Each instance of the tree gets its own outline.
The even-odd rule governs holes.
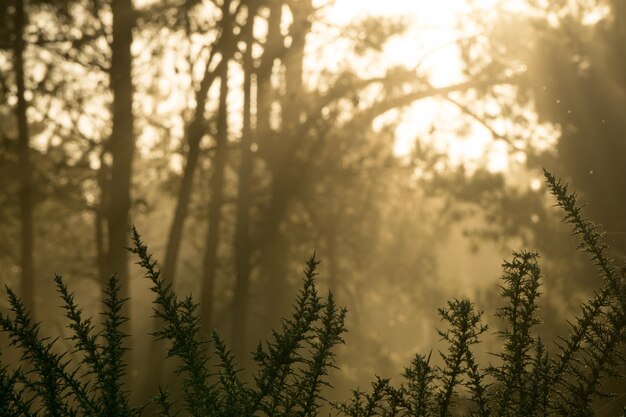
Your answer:
[[[213,292],[220,236],[222,195],[224,184],[224,175],[228,142],[228,85],[229,63],[237,50],[237,43],[246,26],[251,26],[256,11],[244,2],[235,2],[225,1],[220,9],[220,15],[215,21],[216,39],[208,44],[209,52],[205,62],[202,77],[194,91],[195,108],[189,109],[192,114],[191,120],[185,120],[185,137],[186,153],[181,183],[178,189],[172,221],[169,228],[166,244],[163,275],[174,286],[176,282],[176,272],[186,220],[194,189],[194,181],[201,156],[201,142],[208,132],[207,128],[208,122],[207,109],[210,98],[209,93],[215,80],[220,77],[220,96],[217,114],[218,122],[216,138],[216,148],[213,163],[210,198],[208,210],[208,230],[205,238],[201,279],[201,290],[203,295],[201,301],[203,323],[208,329],[212,324]],[[149,346],[148,359],[150,373],[144,380],[143,396],[152,395],[156,386],[163,378],[163,362],[159,359],[162,351],[159,345],[153,344]],[[183,27],[190,42],[193,34],[189,30],[189,25],[193,16],[193,8],[203,3],[188,3],[181,16],[176,14],[174,30]],[[177,4],[168,4],[166,10],[177,12]],[[153,325],[155,330],[161,327],[161,322],[155,321]],[[246,11],[244,25],[238,22]],[[194,16],[200,21],[203,17],[199,14]],[[193,76],[193,63],[189,71]]]
[[[622,117],[626,102],[626,35],[624,23],[626,8],[622,1],[610,1],[604,17],[592,25],[585,23],[584,17],[602,7],[599,2],[592,2],[586,7],[559,8],[561,16],[557,26],[542,25],[536,32],[537,40],[531,56],[527,80],[530,94],[534,97],[540,117],[547,121],[561,126],[561,135],[557,144],[556,162],[567,174],[573,185],[590,201],[598,202],[591,214],[606,227],[612,245],[617,254],[626,251],[626,240],[622,234],[626,229],[626,223],[621,208],[626,202],[621,192],[626,186],[626,172],[622,157],[626,152],[626,125]]]
[[[227,160],[228,142],[228,98],[229,64],[227,60],[221,67],[219,101],[216,128],[217,132],[216,136],[215,153],[213,159],[213,168],[210,182],[208,216],[208,230],[207,228],[202,278],[202,288],[200,304],[201,310],[200,317],[207,334],[213,329],[213,310],[216,273],[217,275],[218,249],[221,234],[220,229],[222,221],[221,211],[224,198],[225,172]],[[229,27],[230,1],[224,1],[222,8],[222,13],[225,18],[224,27]],[[228,44],[228,38],[224,42]]]
[[[519,131],[532,133],[514,134],[501,138],[508,142],[511,150],[525,152],[528,170],[535,171],[542,167],[557,167],[587,201],[602,202],[594,207],[592,215],[605,226],[615,253],[625,252],[626,243],[621,232],[626,228],[621,210],[625,202],[621,193],[614,191],[623,189],[625,173],[621,156],[626,150],[623,139],[626,134],[626,127],[621,116],[626,103],[625,94],[626,88],[624,52],[624,3],[619,1],[579,3],[550,2],[544,3],[529,0],[525,11],[511,11],[503,8],[495,15],[474,17],[486,31],[486,36],[478,40],[467,41],[464,46],[464,55],[468,74],[490,67],[497,74],[521,67],[525,70],[518,78],[512,95],[500,108],[502,112],[494,115],[473,111],[483,123],[490,125],[496,120],[506,120]],[[545,255],[563,256],[557,246],[549,244],[551,240],[543,220],[547,215],[534,205],[539,221],[535,230],[538,240],[547,243],[540,248]],[[537,140],[539,123],[554,127],[553,146]],[[495,101],[493,89],[483,90],[482,100]],[[529,120],[527,113],[536,112],[538,120]],[[579,273],[577,282],[583,282]]]
[[[240,154],[237,196],[237,208],[234,239],[233,243],[235,280],[234,288],[232,320],[232,333],[234,352],[240,354],[245,351],[245,340],[249,299],[249,285],[251,265],[250,232],[251,186],[253,164],[252,147],[253,140],[252,119],[251,121],[253,63],[252,50],[254,46],[254,16],[258,11],[249,7],[246,25],[242,32],[245,45],[242,58],[243,84],[242,129],[239,150]]]
[[[21,293],[26,307],[34,311],[35,305],[34,301],[35,279],[33,256],[34,237],[33,230],[33,206],[32,183],[32,169],[30,153],[30,139],[27,118],[28,105],[26,99],[24,52],[26,47],[24,33],[27,20],[24,1],[18,0],[14,2],[15,11],[14,22],[14,67],[17,90],[17,105],[15,109],[18,129],[18,157],[20,185],[19,200],[21,231],[20,236],[21,249],[20,254],[21,282]]]
[[[133,107],[132,54],[131,49],[135,24],[135,18],[132,0],[112,0],[111,9],[113,22],[112,29],[110,80],[110,87],[113,93],[112,110],[112,130],[109,147],[112,159],[108,186],[109,198],[107,212],[108,250],[108,266],[120,277],[121,291],[122,297],[128,297],[128,258],[126,249],[128,240],[131,200],[132,165],[135,146]]]
[[[176,202],[176,206],[168,236],[163,272],[171,281],[175,283],[176,268],[188,209],[192,194],[194,177],[200,154],[200,143],[205,134],[206,117],[205,113],[209,90],[223,67],[227,65],[230,58],[235,52],[238,38],[234,33],[236,26],[230,24],[236,21],[244,3],[239,3],[232,17],[225,14],[220,17],[218,40],[211,45],[209,57],[206,61],[204,74],[195,93],[195,106],[192,119],[187,123],[185,131],[187,150],[183,175]],[[217,65],[213,61],[217,55],[221,57]],[[223,11],[228,11],[224,7]],[[246,21],[251,22],[251,18]]]

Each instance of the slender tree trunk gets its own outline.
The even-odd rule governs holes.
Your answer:
[[[267,284],[268,296],[267,303],[268,319],[272,325],[278,322],[288,304],[287,272],[288,268],[288,243],[281,228],[290,204],[292,184],[290,177],[293,166],[293,152],[300,138],[293,135],[298,126],[302,110],[301,98],[303,91],[303,66],[306,37],[310,30],[309,18],[313,9],[311,0],[307,0],[292,4],[293,21],[290,30],[292,41],[284,59],[286,89],[282,104],[282,131],[276,147],[276,163],[270,165],[272,170],[272,182],[270,204],[268,208],[266,225],[261,243],[261,279]]]
[[[258,141],[264,140],[267,141],[271,135],[270,117],[271,117],[272,92],[271,77],[275,61],[282,52],[283,47],[283,37],[280,31],[280,24],[282,20],[282,2],[279,0],[273,0],[270,5],[270,13],[267,24],[268,26],[268,32],[261,62],[257,71],[256,106],[256,131]]]
[[[108,194],[108,184],[107,177],[108,167],[104,160],[105,150],[102,150],[100,157],[100,166],[97,173],[97,181],[100,192],[100,200],[98,205],[94,211],[94,221],[96,256],[96,260],[99,282],[102,291],[105,287],[107,278],[110,273],[108,269],[107,252],[107,246],[105,229],[106,223],[106,210],[109,201]]]
[[[205,334],[209,334],[213,327],[213,312],[215,279],[217,269],[218,249],[220,238],[221,209],[223,202],[223,197],[225,169],[227,159],[228,141],[228,62],[222,66],[220,77],[220,95],[218,109],[216,146],[209,192],[210,200],[208,214],[208,227],[204,257],[200,316]],[[224,15],[227,16],[230,2],[226,0],[223,5]],[[223,25],[228,26],[230,21],[225,21]]]
[[[205,133],[205,109],[208,97],[208,93],[215,80],[221,72],[223,68],[232,57],[236,49],[236,42],[231,41],[232,25],[233,17],[225,12],[221,21],[222,33],[220,39],[213,49],[221,54],[221,60],[212,72],[210,68],[211,60],[207,63],[204,76],[195,95],[196,106],[193,118],[186,130],[187,155],[181,184],[178,194],[173,218],[169,230],[162,271],[162,275],[174,285],[176,272],[184,228],[193,187],[193,182],[200,154],[200,143]],[[226,12],[226,8],[222,9]]]
[[[231,41],[232,25],[233,17],[225,13],[222,18],[220,39],[213,47],[213,54],[218,51],[221,55],[221,60],[213,70],[210,69],[211,59],[207,63],[202,81],[195,95],[196,106],[193,118],[186,129],[187,155],[181,184],[178,194],[173,218],[169,231],[162,271],[162,275],[174,285],[183,232],[193,188],[193,182],[200,154],[200,144],[205,132],[205,109],[208,98],[208,93],[215,80],[232,57],[236,48],[236,42]]]
[[[193,180],[199,157],[200,141],[204,134],[204,114],[205,98],[198,104],[201,108],[202,116],[195,118],[188,128],[188,147],[186,163],[184,168],[182,182],[179,191],[174,216],[170,226],[162,272],[162,277],[174,286],[176,268],[179,254],[183,231],[193,186]],[[149,346],[146,356],[147,360],[146,371],[143,381],[141,398],[146,399],[156,395],[158,386],[162,383],[165,353],[165,348],[161,342],[153,341]],[[153,323],[153,331],[157,330],[163,325],[158,319],[154,318]],[[200,113],[200,108],[196,108],[196,115]]]
[[[311,25],[309,21],[309,16],[312,10],[311,0],[306,1],[301,1],[292,6],[293,21],[290,30],[292,41],[288,51],[284,60],[286,88],[282,106],[283,120],[284,125],[282,129],[288,132],[296,129],[302,109],[303,66],[306,37],[310,30]],[[287,140],[298,140],[298,138],[290,138],[286,137]]]
[[[34,299],[35,290],[33,252],[34,243],[33,224],[32,170],[32,165],[30,157],[30,142],[27,120],[27,104],[25,96],[25,75],[24,60],[25,42],[23,37],[26,20],[23,0],[15,0],[15,30],[16,34],[14,56],[17,90],[17,100],[16,114],[18,129],[18,154],[20,183],[19,200],[21,231],[21,249],[20,256],[21,278],[21,294],[26,307],[34,313],[35,306]]]
[[[339,260],[337,244],[337,234],[335,220],[333,219],[329,219],[329,225],[326,239],[328,256],[329,274],[329,291],[336,297],[338,293],[339,275]]]
[[[234,246],[235,258],[235,270],[236,278],[233,301],[232,341],[235,354],[242,359],[246,348],[247,319],[249,307],[249,284],[251,268],[250,223],[251,184],[253,156],[251,147],[252,141],[251,106],[253,60],[252,56],[253,38],[253,24],[247,24],[245,28],[244,40],[246,44],[243,60],[244,81],[243,90],[244,94],[242,135],[240,147],[240,164],[239,171],[237,209]],[[255,12],[249,10],[249,19],[253,18]]]
[[[287,239],[282,229],[283,222],[287,215],[291,198],[289,194],[287,180],[275,176],[272,183],[270,202],[265,215],[264,233],[259,243],[261,252],[260,271],[262,282],[267,284],[265,288],[267,296],[266,302],[267,320],[271,327],[277,325],[289,306],[287,286],[287,276],[289,253],[289,248],[287,244]]]
[[[96,245],[96,261],[98,276],[98,280],[101,291],[104,287],[107,271],[105,250],[104,233],[104,220],[100,209],[99,207],[94,210],[94,225],[95,235],[94,237]]]
[[[183,171],[183,175],[177,198],[173,219],[169,230],[162,271],[162,275],[173,284],[175,282],[176,268],[178,261],[184,226],[186,219],[192,191],[193,187],[193,182],[199,158],[200,142],[204,132],[204,114],[201,119],[195,118],[187,129],[187,141],[188,145],[186,161]],[[202,106],[202,111],[204,111],[205,99],[197,105]]]
[[[173,285],[175,285],[176,272],[184,228],[192,193],[194,178],[200,155],[200,143],[205,133],[205,110],[209,91],[215,80],[222,72],[236,50],[236,42],[232,41],[232,24],[233,16],[224,13],[222,20],[220,40],[213,46],[213,53],[219,52],[222,56],[220,61],[212,71],[210,67],[211,59],[207,63],[202,81],[195,95],[196,101],[196,106],[193,118],[186,130],[186,140],[188,147],[186,161],[183,171],[183,176],[177,199],[173,218],[169,231],[162,271],[162,276]],[[155,389],[163,377],[163,349],[161,344],[151,343],[147,355],[147,370],[142,389],[142,397],[147,398],[156,393]],[[155,321],[154,329],[158,328],[161,324]]]
[[[109,186],[110,198],[107,212],[108,244],[108,255],[109,267],[120,277],[121,297],[129,297],[128,257],[127,252],[129,228],[129,217],[131,205],[131,195],[132,163],[135,145],[134,137],[132,66],[131,46],[133,38],[132,33],[135,21],[132,0],[112,0],[113,28],[113,38],[111,47],[112,53],[110,75],[110,85],[113,92],[112,118],[113,125],[110,143],[110,149],[112,157],[111,173]]]

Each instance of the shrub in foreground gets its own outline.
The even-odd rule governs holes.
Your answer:
[[[332,404],[335,413],[350,416],[439,416],[458,415],[461,410],[471,416],[592,416],[594,399],[605,396],[601,391],[602,381],[624,365],[626,294],[623,276],[608,257],[600,229],[583,216],[575,195],[550,174],[545,172],[548,186],[580,241],[580,249],[588,253],[602,276],[603,284],[570,325],[569,337],[556,340],[556,353],[550,354],[545,343],[536,334],[535,327],[540,324],[537,305],[541,276],[537,252],[515,252],[503,266],[501,293],[504,304],[495,314],[505,323],[498,333],[503,347],[490,366],[480,367],[473,351],[488,327],[481,323],[482,314],[467,300],[452,299],[439,313],[448,328],[438,332],[448,348],[441,355],[442,365],[434,366],[430,356],[417,355],[405,370],[399,385],[378,377],[369,393],[356,390],[347,402]],[[178,358],[182,393],[181,404],[173,404],[166,389],[161,389],[154,399],[162,416],[188,415],[199,416],[317,416],[326,404],[323,389],[329,389],[328,372],[334,365],[334,347],[343,341],[345,309],[337,307],[331,294],[321,298],[315,287],[317,260],[313,257],[307,262],[302,286],[291,315],[265,344],[259,344],[253,356],[258,369],[249,383],[243,381],[235,359],[219,335],[214,332],[210,344],[201,339],[197,306],[190,297],[180,299],[162,277],[146,246],[134,229],[132,249],[151,282],[156,314],[165,324],[154,336],[168,342],[167,356]],[[118,281],[115,276],[109,278],[104,294],[102,321],[98,331],[90,318],[85,318],[63,280],[57,276],[55,280],[68,319],[75,351],[71,357],[56,353],[53,347],[56,341],[39,337],[39,324],[34,323],[15,292],[7,288],[11,315],[0,315],[0,328],[8,336],[10,344],[21,350],[23,367],[0,365],[0,416],[139,416],[144,408],[129,405],[129,395],[122,382],[126,372],[122,309],[126,300],[120,298]]]

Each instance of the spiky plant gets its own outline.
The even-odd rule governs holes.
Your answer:
[[[495,363],[483,367],[477,362],[474,350],[487,326],[481,323],[482,313],[468,300],[451,300],[439,313],[447,327],[438,333],[448,349],[440,353],[442,366],[431,365],[431,356],[416,355],[397,386],[387,379],[376,378],[369,393],[355,389],[351,400],[333,405],[337,413],[350,416],[456,416],[464,409],[470,416],[592,416],[594,400],[603,396],[601,382],[624,364],[623,352],[626,339],[626,289],[623,276],[609,259],[600,228],[584,217],[574,195],[552,175],[545,172],[548,185],[580,241],[580,249],[588,253],[603,279],[603,285],[582,308],[581,312],[571,325],[569,335],[557,342],[557,353],[549,354],[546,345],[536,334],[541,273],[536,252],[514,252],[512,259],[503,264],[501,295],[505,303],[495,312],[504,325],[497,333],[504,348],[495,354]],[[182,403],[177,405],[169,396],[167,387],[160,387],[153,400],[163,417],[180,415],[199,416],[318,416],[326,403],[323,388],[329,388],[328,373],[335,365],[334,348],[343,341],[345,309],[337,307],[331,293],[323,299],[314,285],[318,261],[313,257],[307,262],[302,287],[289,316],[267,342],[259,344],[253,355],[258,371],[245,383],[236,359],[220,336],[214,332],[210,340],[203,340],[195,302],[189,297],[180,300],[169,283],[165,281],[137,231],[133,230],[132,248],[151,283],[154,296],[154,313],[165,325],[153,335],[168,344],[167,357],[176,357],[180,364],[177,373],[181,379]],[[126,300],[119,297],[120,287],[116,276],[110,276],[104,291],[102,320],[99,326],[86,319],[61,277],[57,276],[55,280],[64,308],[75,352],[60,355],[54,348],[56,340],[40,337],[39,328],[17,295],[7,287],[10,314],[0,314],[0,329],[8,336],[9,344],[22,351],[21,366],[4,365],[0,355],[0,416],[139,416],[144,408],[130,405],[128,392],[123,383],[126,375],[124,323],[128,320],[122,314]]]
[[[126,368],[124,360],[125,347],[123,341],[126,336],[121,330],[122,324],[127,320],[121,313],[125,300],[119,297],[120,288],[118,280],[114,274],[107,281],[103,301],[104,309],[101,332],[96,333],[90,319],[83,319],[81,309],[75,304],[73,295],[59,276],[55,277],[57,289],[64,302],[65,315],[69,322],[68,326],[73,332],[72,339],[79,360],[78,366],[70,367],[72,360],[67,354],[56,353],[53,348],[57,339],[52,340],[39,336],[39,324],[33,322],[22,301],[11,289],[7,288],[9,304],[13,317],[0,314],[0,328],[8,335],[10,343],[22,351],[21,361],[27,366],[10,371],[5,367],[0,375],[5,393],[0,398],[0,415],[15,416],[25,415],[68,416],[86,415],[97,416],[128,416],[139,415],[140,409],[129,406],[128,394],[123,387],[122,381]]]
[[[376,416],[444,416],[451,415],[456,393],[464,388],[472,404],[467,414],[474,416],[594,416],[594,399],[610,396],[601,391],[601,383],[607,376],[613,376],[625,363],[624,352],[626,341],[626,288],[623,276],[608,256],[600,227],[583,216],[582,206],[578,205],[575,193],[569,193],[566,185],[544,170],[548,188],[565,214],[563,220],[571,225],[573,234],[579,238],[579,249],[589,254],[591,260],[598,269],[603,281],[602,287],[589,301],[582,305],[580,313],[570,325],[569,336],[555,341],[557,353],[550,356],[544,343],[535,333],[535,327],[540,324],[537,303],[539,297],[541,271],[537,260],[539,254],[532,252],[514,252],[512,260],[503,264],[501,295],[505,303],[495,314],[505,323],[503,329],[496,332],[503,345],[502,351],[494,353],[498,362],[482,369],[476,362],[472,349],[479,341],[479,337],[487,328],[480,323],[481,312],[476,312],[468,300],[455,300],[438,312],[449,328],[438,333],[448,346],[448,351],[441,354],[444,367],[430,366],[430,357],[417,356],[410,367],[406,369],[400,387],[393,387],[385,380],[385,389],[381,391],[377,381],[371,394],[358,393],[349,401],[337,406],[338,412],[351,416],[368,415],[373,408],[370,399],[375,399]]]
[[[197,306],[190,297],[179,299],[169,284],[162,279],[156,264],[136,230],[133,230],[133,249],[152,284],[151,289],[155,296],[153,313],[166,324],[154,334],[157,339],[169,341],[167,356],[179,358],[181,364],[177,371],[182,380],[183,404],[173,404],[166,388],[162,387],[154,398],[161,416],[175,416],[182,410],[189,416],[239,416],[268,415],[315,416],[325,401],[321,390],[328,385],[328,371],[335,366],[333,348],[341,342],[344,331],[345,309],[338,307],[330,293],[326,299],[319,296],[314,283],[318,262],[314,257],[309,260],[305,270],[302,290],[296,300],[292,316],[282,321],[281,331],[275,331],[271,340],[258,346],[254,355],[258,368],[252,384],[245,384],[240,377],[240,371],[234,357],[221,337],[214,332],[212,338],[212,348],[217,365],[210,367],[209,341],[201,340]],[[69,355],[55,353],[53,348],[57,339],[51,340],[39,336],[39,324],[34,323],[22,302],[12,290],[7,289],[12,317],[0,314],[0,325],[12,345],[22,350],[21,360],[30,370],[0,365],[0,416],[138,416],[143,408],[129,406],[129,395],[122,382],[126,374],[123,325],[128,319],[121,314],[126,300],[119,298],[119,283],[115,275],[110,277],[104,292],[102,320],[99,332],[90,318],[85,319],[64,281],[57,275],[55,280],[72,336],[78,366],[71,368],[72,359]]]
[[[136,230],[132,230],[134,246],[131,251],[138,255],[139,261],[153,285],[151,289],[155,295],[155,315],[164,321],[165,327],[156,333],[157,338],[170,340],[171,346],[167,356],[176,356],[183,361],[178,371],[183,375],[183,387],[186,411],[193,416],[235,416],[272,415],[314,416],[324,400],[321,396],[321,388],[328,385],[327,371],[334,366],[333,348],[343,340],[345,309],[337,307],[331,294],[325,300],[318,295],[315,285],[316,270],[319,263],[314,256],[308,261],[304,273],[303,286],[296,300],[292,315],[282,321],[281,331],[274,331],[272,339],[264,345],[259,343],[253,357],[258,369],[251,385],[244,384],[240,378],[235,358],[217,333],[213,333],[213,347],[218,360],[217,369],[208,369],[207,341],[201,341],[198,317],[194,313],[197,306],[189,297],[180,302],[169,284],[164,282],[154,260]],[[158,399],[163,415],[169,415],[172,406],[165,391],[160,391]]]

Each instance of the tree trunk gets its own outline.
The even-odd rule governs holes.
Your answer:
[[[16,115],[18,130],[18,152],[20,187],[19,192],[19,200],[21,231],[21,249],[20,256],[21,278],[21,295],[26,308],[34,312],[35,307],[34,298],[35,287],[34,276],[33,248],[34,244],[33,221],[32,176],[32,166],[30,158],[30,142],[27,120],[27,104],[25,96],[25,75],[24,60],[25,42],[23,37],[26,20],[23,0],[15,0],[15,30],[16,34],[14,56],[17,90],[17,100]]]
[[[191,198],[191,194],[193,186],[193,181],[199,158],[200,141],[204,133],[204,115],[199,119],[195,118],[187,129],[187,141],[188,145],[186,161],[183,171],[183,175],[177,198],[173,219],[169,230],[162,271],[163,277],[174,284],[183,231]],[[204,112],[205,98],[199,104]],[[195,113],[198,114],[198,108]]]
[[[183,232],[193,188],[193,182],[200,155],[200,144],[205,132],[205,109],[208,98],[208,93],[215,80],[222,72],[236,50],[236,42],[231,40],[232,26],[233,16],[224,13],[221,24],[222,34],[219,41],[213,46],[212,56],[219,51],[222,59],[212,71],[210,67],[211,58],[207,63],[202,81],[195,95],[196,101],[196,106],[193,118],[187,127],[186,134],[188,148],[186,162],[184,167],[183,176],[177,199],[174,215],[169,231],[162,271],[162,277],[174,285]],[[163,377],[163,360],[164,354],[162,344],[152,343],[147,354],[147,371],[142,388],[142,397],[147,398],[156,393],[155,389]],[[155,321],[154,329],[158,328],[161,324]]]
[[[96,262],[98,274],[98,282],[102,291],[105,287],[107,278],[110,273],[108,269],[108,260],[106,236],[105,230],[106,224],[106,210],[109,203],[108,193],[109,189],[107,180],[108,176],[108,167],[104,160],[105,150],[102,150],[100,156],[100,166],[97,173],[97,181],[100,192],[100,199],[99,203],[94,210],[94,220],[96,256]]]
[[[213,312],[215,279],[217,268],[218,249],[220,238],[221,208],[223,203],[224,182],[228,145],[228,61],[222,67],[220,74],[220,95],[218,109],[216,146],[209,192],[210,200],[208,214],[208,226],[203,266],[200,316],[205,335],[209,335],[213,327]],[[230,1],[225,1],[223,5],[224,16],[228,15]],[[228,27],[231,23],[225,20],[224,26]]]
[[[337,244],[337,230],[335,218],[330,218],[326,237],[328,262],[329,268],[329,291],[336,297],[338,293],[339,275],[339,260]]]
[[[256,127],[257,139],[267,141],[271,133],[270,119],[271,115],[272,93],[271,77],[275,61],[281,54],[284,48],[283,41],[283,37],[280,31],[280,25],[282,18],[282,2],[279,0],[273,0],[270,6],[270,13],[267,24],[268,26],[268,32],[262,58],[257,71],[256,100],[256,119],[257,123]]]
[[[249,284],[251,268],[250,219],[252,163],[252,136],[251,113],[252,74],[253,66],[252,52],[253,44],[253,25],[251,21],[245,28],[244,40],[246,44],[243,60],[244,82],[243,89],[244,95],[242,136],[240,146],[240,159],[236,221],[234,246],[235,258],[235,271],[236,279],[233,299],[232,344],[236,356],[243,359],[246,348],[247,317],[249,308]],[[253,19],[256,12],[249,10],[249,19]]]
[[[283,119],[283,130],[289,132],[295,130],[298,124],[302,107],[303,67],[306,36],[310,32],[311,24],[308,17],[313,10],[311,0],[307,1],[300,1],[292,6],[293,21],[289,31],[292,41],[288,51],[284,60],[286,89],[282,107]],[[289,138],[287,135],[286,140],[298,140],[298,138]]]
[[[187,128],[187,141],[188,145],[187,156],[172,222],[170,226],[161,276],[174,286],[176,270],[184,226],[192,193],[193,181],[200,154],[200,143],[205,131],[204,127],[205,119],[204,113],[208,90],[216,77],[211,73],[206,73],[196,97],[197,105],[194,118]],[[147,362],[141,393],[141,399],[147,399],[157,394],[157,387],[162,383],[165,352],[162,342],[153,341],[149,346],[146,356]],[[163,324],[154,318],[153,327],[154,332]]]
[[[112,53],[110,75],[110,86],[113,93],[112,118],[113,124],[110,142],[110,149],[112,157],[111,173],[109,187],[110,196],[107,213],[108,243],[108,256],[109,268],[119,276],[121,288],[121,297],[125,298],[129,296],[129,284],[127,247],[129,228],[129,217],[131,205],[131,197],[132,163],[135,145],[134,138],[132,66],[131,46],[133,38],[132,33],[135,21],[132,0],[113,0],[112,4],[113,26]]]
[[[261,280],[265,283],[267,320],[272,327],[278,324],[281,317],[285,314],[289,304],[287,285],[287,276],[289,253],[289,248],[287,244],[287,238],[282,230],[282,224],[287,215],[291,197],[289,192],[290,188],[285,179],[275,176],[272,183],[270,202],[265,215],[264,233],[259,244],[261,253],[260,268]]]
[[[300,139],[293,134],[299,124],[302,108],[301,97],[303,93],[303,66],[306,38],[311,26],[309,18],[313,9],[311,0],[307,0],[292,4],[293,21],[290,28],[291,44],[283,61],[285,69],[285,93],[282,104],[282,131],[274,149],[276,162],[270,165],[272,180],[270,202],[261,243],[261,279],[267,286],[268,295],[267,302],[268,317],[270,325],[276,324],[288,305],[287,273],[288,269],[288,244],[281,228],[288,211],[291,198],[292,182],[289,178],[293,167],[293,152]]]
[[[183,232],[193,188],[193,181],[200,154],[200,143],[205,133],[205,109],[208,97],[208,93],[215,80],[232,57],[236,48],[236,42],[231,41],[233,15],[224,14],[221,23],[222,33],[219,40],[213,47],[211,58],[218,51],[221,55],[221,60],[213,70],[209,69],[212,59],[207,62],[203,78],[195,95],[196,106],[193,118],[186,130],[186,140],[188,147],[186,161],[183,171],[183,176],[177,199],[174,215],[169,231],[162,271],[162,275],[174,285]]]

